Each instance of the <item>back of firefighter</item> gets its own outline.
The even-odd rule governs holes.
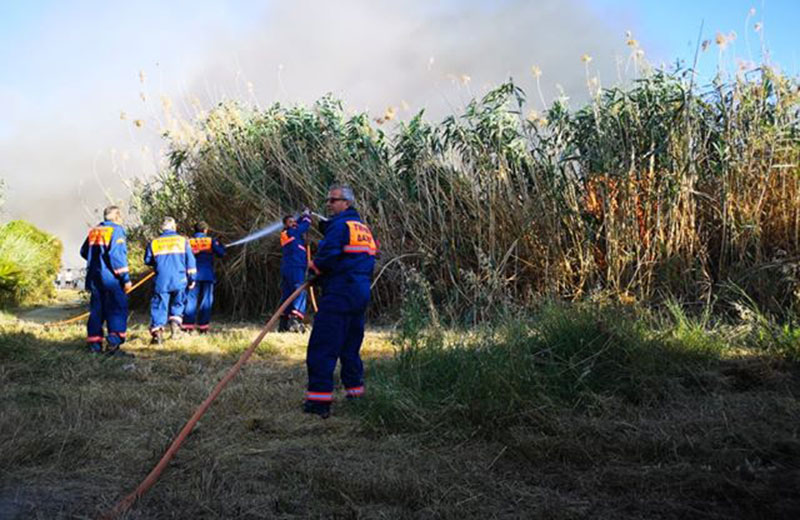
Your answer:
[[[91,353],[98,354],[102,352],[104,339],[103,324],[106,324],[108,333],[106,337],[108,355],[130,355],[120,351],[120,346],[126,340],[128,306],[126,293],[131,287],[127,257],[126,235],[121,225],[122,220],[120,209],[116,206],[110,206],[104,209],[104,220],[96,226],[90,229],[80,251],[81,256],[88,261],[85,288],[90,294],[90,315],[87,325],[87,342]]]
[[[370,296],[370,287],[377,249],[371,230],[362,221],[357,211],[353,208],[354,200],[352,189],[343,185],[336,185],[330,188],[326,204],[330,218],[324,230],[324,238],[319,244],[318,251],[309,267],[317,276],[317,280],[322,288],[322,294],[309,341],[307,353],[308,384],[304,406],[304,412],[317,414],[324,418],[328,416],[333,398],[334,382],[333,377],[337,360],[341,360],[341,377],[347,399],[358,398],[364,394],[363,366],[360,351],[364,333],[365,315]]]
[[[152,337],[152,343],[161,343],[165,324],[169,323],[172,337],[179,335],[185,303],[187,289],[194,288],[194,278],[197,272],[195,259],[188,239],[176,233],[176,222],[172,217],[166,217],[162,225],[162,234],[148,245],[144,258],[144,263],[155,268],[155,277],[151,308],[151,319],[150,330]]]
[[[206,222],[200,221],[195,226],[195,234],[188,240],[196,260],[197,273],[195,277],[195,287],[188,292],[183,318],[183,329],[190,331],[196,329],[201,333],[209,332],[210,324],[210,319],[213,302],[214,287],[216,280],[213,263],[215,256],[222,258],[225,253],[225,247],[216,239],[208,236],[209,227]]]
[[[280,238],[282,253],[280,269],[281,279],[282,301],[286,300],[304,281],[307,268],[307,251],[304,236],[311,224],[310,210],[306,209],[298,220],[293,215],[288,215],[283,218],[284,229],[281,233]],[[279,332],[291,330],[299,332],[303,330],[302,322],[305,317],[307,302],[307,296],[304,290],[287,308],[280,319]]]

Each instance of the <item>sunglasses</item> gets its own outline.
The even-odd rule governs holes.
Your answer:
[[[325,199],[327,203],[332,203],[338,201],[346,201],[347,199],[339,197],[330,197]]]

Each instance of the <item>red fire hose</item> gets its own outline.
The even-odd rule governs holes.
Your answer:
[[[274,325],[280,316],[292,301],[309,286],[309,282],[305,282],[287,298],[266,324],[237,362],[220,381],[205,400],[197,409],[185,425],[156,465],[135,490],[120,501],[113,509],[102,516],[103,520],[115,519],[126,511],[153,486],[181,445],[191,432],[193,428],[228,383],[239,371],[246,362],[263,339],[266,334]]]
[[[79,315],[69,319],[56,322],[47,323],[46,326],[60,326],[70,324],[85,318],[89,317],[90,312],[86,312]],[[148,274],[140,280],[128,290],[124,293],[130,294],[144,283],[155,275],[155,271]]]

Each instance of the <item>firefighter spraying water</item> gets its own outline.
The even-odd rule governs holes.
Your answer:
[[[284,228],[280,236],[280,241],[282,253],[280,269],[281,279],[282,301],[286,300],[304,281],[308,267],[307,258],[307,248],[304,237],[311,224],[311,212],[306,208],[301,216],[286,215],[282,221]],[[292,303],[281,317],[278,332],[290,331],[297,332],[304,332],[303,322],[306,311],[306,294],[304,290]]]

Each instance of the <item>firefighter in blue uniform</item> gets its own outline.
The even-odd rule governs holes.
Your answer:
[[[104,209],[104,221],[89,230],[88,236],[81,248],[80,255],[88,261],[85,288],[90,294],[90,315],[87,325],[87,342],[91,353],[100,354],[103,349],[103,324],[107,324],[107,354],[133,356],[119,349],[126,337],[128,306],[126,294],[131,287],[127,257],[126,235],[121,225],[122,221],[120,209],[116,206],[110,206]]]
[[[341,377],[347,399],[358,398],[364,394],[363,366],[360,356],[360,349],[364,333],[365,315],[370,296],[370,287],[377,249],[376,243],[369,228],[363,222],[353,206],[354,200],[352,189],[345,185],[335,185],[330,188],[326,202],[328,212],[331,216],[324,229],[324,237],[319,244],[318,251],[309,267],[315,274],[314,282],[322,286],[322,294],[309,341],[307,352],[308,383],[304,412],[317,414],[324,418],[329,415],[334,386],[333,376],[337,360],[341,360]]]
[[[216,239],[208,236],[208,223],[201,221],[195,225],[195,233],[189,240],[192,252],[195,256],[197,269],[197,273],[195,277],[195,287],[188,292],[183,319],[183,329],[190,331],[196,329],[201,333],[208,332],[210,325],[210,319],[213,302],[213,295],[216,279],[213,264],[215,256],[222,258],[225,253],[225,247]]]
[[[197,271],[195,258],[188,239],[176,233],[176,222],[172,217],[166,217],[162,225],[162,234],[148,245],[144,258],[145,264],[154,267],[156,273],[151,304],[151,319],[150,330],[153,344],[161,344],[164,327],[169,321],[171,337],[179,336],[185,302],[187,289],[191,290],[194,286],[194,280]]]
[[[311,224],[310,210],[306,209],[298,220],[293,215],[288,215],[283,218],[284,229],[281,233],[280,240],[282,255],[280,269],[281,279],[282,301],[286,300],[304,281],[307,268],[307,254],[304,236]],[[300,332],[304,330],[302,323],[305,316],[307,301],[305,290],[288,306],[284,314],[280,317],[279,332],[291,331]]]

